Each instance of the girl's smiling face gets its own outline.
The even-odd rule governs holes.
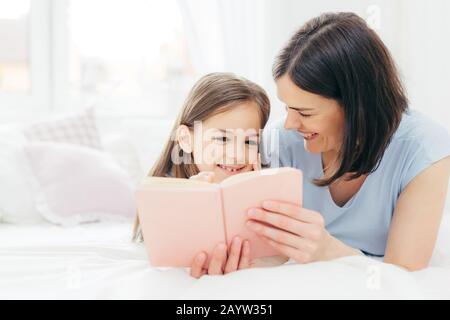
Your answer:
[[[253,165],[258,159],[259,132],[261,128],[260,110],[255,102],[243,102],[234,106],[229,110],[210,117],[206,120],[196,125],[191,135],[194,143],[193,152],[194,161],[200,171],[214,172],[214,182],[219,182],[232,175],[253,170]]]

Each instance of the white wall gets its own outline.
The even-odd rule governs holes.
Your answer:
[[[296,29],[309,19],[324,12],[333,11],[353,11],[369,21],[377,18],[379,12],[379,26],[376,30],[391,52],[398,66],[399,70],[408,92],[412,108],[421,110],[450,129],[450,20],[448,16],[450,12],[450,1],[446,0],[378,0],[374,1],[362,0],[335,1],[329,0],[301,1],[293,0],[268,1],[267,19],[266,38],[266,60],[269,68],[275,55]],[[280,105],[276,98],[275,86],[268,76],[264,84],[270,94],[273,105],[273,114],[274,118],[281,116],[282,112]]]
[[[447,17],[450,12],[450,1],[446,0],[347,0],[343,1],[321,0],[233,0],[234,6],[238,8],[241,3],[241,8],[249,17],[248,21],[259,25],[256,30],[242,22],[245,18],[241,11],[237,22],[235,17],[226,20],[223,15],[236,13],[232,6],[220,13],[223,21],[227,21],[230,26],[237,23],[248,29],[241,32],[238,27],[226,33],[226,39],[241,38],[239,41],[228,47],[228,56],[235,60],[225,64],[231,71],[248,76],[253,80],[258,82],[268,91],[272,104],[272,113],[271,120],[281,117],[284,113],[282,106],[276,97],[275,85],[272,79],[271,70],[275,56],[296,30],[309,19],[324,12],[333,11],[353,11],[370,21],[377,20],[377,31],[391,51],[398,65],[410,97],[412,107],[423,111],[446,126],[450,130],[450,68],[450,21]],[[155,159],[170,127],[170,121],[129,116],[125,118],[112,116],[101,119],[101,125],[105,132],[126,131],[131,135],[144,154],[145,162]],[[48,80],[49,74],[36,74],[33,78],[38,85]],[[253,37],[249,40],[257,49],[247,49],[241,37]],[[11,114],[7,117],[0,118],[0,123],[20,119]],[[31,113],[26,119],[30,120],[37,115]],[[156,137],[147,143],[148,136]],[[219,0],[225,4],[230,0]],[[44,90],[36,90],[44,94]]]

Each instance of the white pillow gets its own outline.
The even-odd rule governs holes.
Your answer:
[[[430,266],[446,266],[450,267],[450,212],[446,211],[443,216],[440,228],[432,258],[430,262]]]
[[[1,222],[21,224],[30,224],[44,221],[35,207],[32,187],[29,181],[29,177],[31,174],[28,161],[24,153],[23,146],[26,141],[18,126],[11,125],[0,127],[0,200]]]
[[[45,218],[51,222],[63,225],[73,225],[78,223],[108,220],[130,220],[135,214],[134,186],[128,174],[109,156],[99,151],[90,148],[58,143],[31,143],[25,146],[35,178],[35,191],[37,208]]]
[[[113,134],[105,136],[102,140],[102,144],[104,151],[111,155],[116,161],[129,175],[135,185],[138,185],[141,181],[144,174],[141,167],[138,154],[134,145],[131,141],[126,134]]]
[[[53,142],[73,144],[97,149],[101,149],[100,137],[96,122],[94,110],[91,106],[81,112],[71,113],[50,117],[50,118],[32,123],[25,127],[23,131],[28,140],[32,142]]]

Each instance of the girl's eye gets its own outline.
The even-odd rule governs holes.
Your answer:
[[[220,143],[225,143],[229,141],[228,137],[223,136],[221,137],[213,137],[213,140]]]
[[[251,140],[247,140],[246,143],[247,144],[251,146],[257,146],[258,144],[258,142],[256,141]]]
[[[300,112],[297,112],[303,117],[307,117],[305,118],[310,117],[313,115],[307,115]]]

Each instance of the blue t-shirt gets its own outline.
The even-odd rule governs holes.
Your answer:
[[[328,187],[317,187],[312,181],[323,176],[321,154],[312,154],[305,150],[303,136],[295,130],[284,130],[284,119],[275,123],[264,131],[262,155],[264,163],[269,163],[273,167],[294,167],[303,171],[304,179],[303,207],[320,212],[324,217],[327,229],[330,234],[352,247],[374,256],[384,256],[389,229],[398,198],[410,181],[428,167],[434,163],[450,155],[450,136],[445,128],[418,111],[409,111],[403,115],[402,121],[384,155],[377,170],[368,176],[358,192],[342,207],[338,206],[332,198]],[[279,140],[279,148],[271,142]]]

